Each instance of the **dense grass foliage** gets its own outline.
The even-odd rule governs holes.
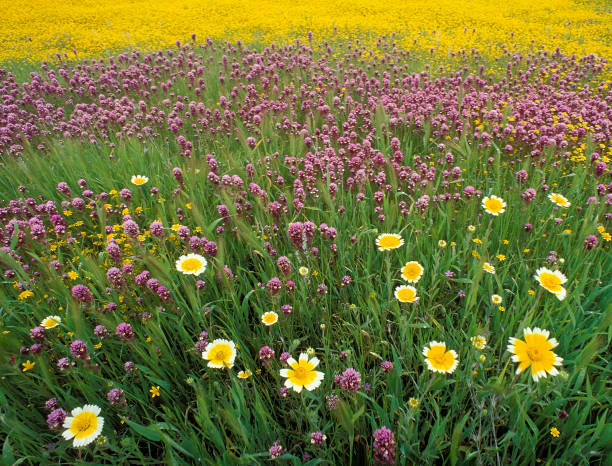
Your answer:
[[[3,274],[0,295],[0,428],[4,434],[3,461],[50,462],[255,464],[279,457],[291,464],[441,463],[602,464],[611,452],[609,347],[612,334],[612,204],[610,95],[606,60],[594,57],[578,58],[544,51],[485,58],[476,51],[463,51],[442,61],[408,53],[383,37],[374,50],[358,44],[303,42],[288,46],[248,49],[244,45],[207,41],[149,54],[134,51],[110,59],[44,66],[21,81],[4,71],[0,85],[2,124],[0,186],[0,264]],[[530,367],[519,374],[508,348],[510,338],[525,339],[524,329],[548,329],[562,363],[535,382]],[[98,406],[105,425],[95,441],[79,449],[62,437],[63,413],[88,404]],[[287,354],[318,357],[322,384],[297,392],[286,385]],[[237,345],[232,368],[213,369],[203,357],[217,338]],[[445,343],[458,367],[428,363],[422,349],[433,341]],[[206,271],[196,276],[177,271],[176,261],[191,252],[207,260]],[[554,285],[541,286],[535,276],[540,268],[563,273],[565,296]],[[408,284],[401,270],[408,261],[418,261],[424,272]],[[380,234],[399,234],[402,246],[380,251]],[[399,302],[395,289],[412,285],[419,300]],[[279,318],[266,326],[261,316],[272,310]],[[503,199],[505,208],[485,202],[493,195]],[[61,317],[57,326],[46,317]]]

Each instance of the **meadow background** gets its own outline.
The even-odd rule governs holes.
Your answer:
[[[610,342],[612,337],[612,98],[610,93],[611,5],[603,1],[493,2],[375,2],[360,0],[349,2],[4,2],[0,31],[0,378],[0,425],[3,463],[257,464],[273,461],[295,464],[445,463],[454,464],[607,464],[612,451]],[[564,359],[558,373],[533,381],[530,368],[518,375],[507,344],[533,327],[547,329],[559,344],[553,352]],[[87,404],[98,405],[105,425],[93,442],[79,449],[62,437],[63,413]],[[317,357],[324,377],[320,387],[298,393],[285,386],[286,359],[304,352]],[[451,373],[430,372],[422,349],[434,340],[457,352],[458,367]],[[237,344],[233,368],[211,369],[201,354],[217,338]],[[541,285],[534,275],[543,267],[566,275],[564,300]],[[177,271],[176,260],[189,252],[207,258],[207,269],[197,277]],[[379,251],[376,240],[384,233],[399,234],[404,243],[398,249]],[[407,284],[400,271],[409,260],[422,264],[423,275]],[[492,194],[505,200],[505,211],[493,216],[481,204]],[[413,285],[419,300],[401,303],[394,290]],[[279,319],[268,327],[261,318],[274,311]],[[568,204],[552,202],[550,194],[562,194]],[[132,182],[135,174],[147,177],[144,185]],[[48,316],[60,316],[59,326],[49,325]]]

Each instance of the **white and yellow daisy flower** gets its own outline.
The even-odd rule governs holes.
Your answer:
[[[191,253],[186,255],[181,256],[176,262],[176,269],[184,274],[189,274],[197,276],[204,272],[207,266],[207,260],[203,256],[196,254]]]
[[[506,202],[501,198],[495,195],[491,195],[483,198],[482,202],[482,206],[486,212],[492,215],[497,216],[500,214],[505,212]]]
[[[537,269],[536,274],[534,277],[540,284],[545,289],[553,294],[561,301],[566,298],[566,290],[562,285],[567,282],[567,277],[563,273],[558,270],[553,271],[544,267]]]
[[[324,373],[319,371],[313,370],[319,365],[319,359],[315,357],[310,358],[306,353],[301,353],[297,362],[292,356],[287,361],[288,368],[280,369],[280,376],[286,378],[285,387],[290,388],[299,393],[304,388],[310,392],[319,386],[324,378]]]
[[[131,177],[131,183],[138,186],[146,184],[149,180],[149,178],[143,175],[135,175]]]
[[[67,440],[73,439],[73,447],[82,447],[94,441],[101,433],[104,423],[104,419],[99,416],[101,409],[95,405],[85,405],[85,406],[73,409],[70,416],[66,417],[63,426],[66,430],[61,435]]]
[[[395,249],[401,247],[404,243],[404,241],[400,235],[391,233],[380,234],[376,239],[376,244],[380,252],[381,251],[386,251]]]
[[[62,321],[61,317],[57,316],[53,315],[55,316],[48,316],[44,319],[41,321],[40,325],[46,329],[50,329],[55,327],[59,325]]]
[[[203,359],[208,360],[208,367],[221,369],[224,368],[229,368],[233,367],[236,354],[236,347],[233,341],[222,339],[216,339],[207,345],[202,355]]]
[[[278,321],[278,315],[276,312],[270,311],[265,313],[264,313],[261,318],[262,323],[267,326],[270,326],[274,324]]]

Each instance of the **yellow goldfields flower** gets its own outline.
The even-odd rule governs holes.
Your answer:
[[[409,406],[414,409],[415,408],[419,406],[419,402],[417,398],[411,397],[408,401]]]
[[[314,357],[310,359],[306,353],[301,353],[297,362],[294,358],[289,358],[287,361],[289,368],[281,369],[280,376],[286,378],[285,387],[290,388],[299,393],[304,388],[310,392],[319,386],[324,378],[324,373],[313,370],[318,366],[319,362],[318,358]]]
[[[32,369],[35,365],[35,363],[28,360],[26,362],[22,363],[23,368],[22,371],[25,372],[26,372]]]
[[[433,341],[423,348],[423,353],[427,365],[430,370],[434,372],[447,373],[452,373],[458,365],[458,354],[453,350],[447,350],[446,343],[442,342]]]
[[[556,427],[552,427],[554,428],[551,428],[550,433],[553,437],[558,438],[560,436],[560,432]]]
[[[526,327],[523,331],[525,341],[510,337],[507,349],[512,355],[512,360],[519,363],[517,370],[517,374],[531,367],[532,378],[537,381],[542,377],[547,377],[547,373],[553,376],[560,374],[554,366],[560,366],[563,360],[552,351],[558,344],[557,340],[553,338],[549,338],[549,331],[537,328],[532,329]]]
[[[160,386],[152,386],[150,390],[151,396],[152,398],[159,397],[160,395]]]
[[[18,299],[21,300],[26,299],[34,295],[35,294],[31,291],[29,290],[25,290],[18,295]]]

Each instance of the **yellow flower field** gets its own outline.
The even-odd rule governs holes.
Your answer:
[[[10,2],[3,0],[3,19],[0,23],[0,61],[37,61],[50,58],[57,52],[72,55],[74,48],[81,58],[135,46],[151,48],[173,44],[179,37],[186,41],[193,32],[200,37],[223,38],[264,43],[304,38],[309,29],[319,37],[331,38],[335,26],[340,37],[359,33],[363,41],[366,31],[378,34],[399,33],[398,45],[409,48],[415,45],[420,49],[434,48],[438,54],[446,54],[451,50],[475,47],[482,51],[494,51],[502,44],[521,50],[544,44],[551,48],[559,46],[567,53],[610,55],[610,6],[603,2],[585,2],[558,0],[533,1],[529,0],[504,1],[486,0],[463,1],[443,0],[433,3],[423,0],[392,0],[381,2],[370,0],[333,1],[315,0],[308,2],[262,0],[169,1],[165,0],[83,1],[58,0],[53,2],[38,0],[27,2]]]

